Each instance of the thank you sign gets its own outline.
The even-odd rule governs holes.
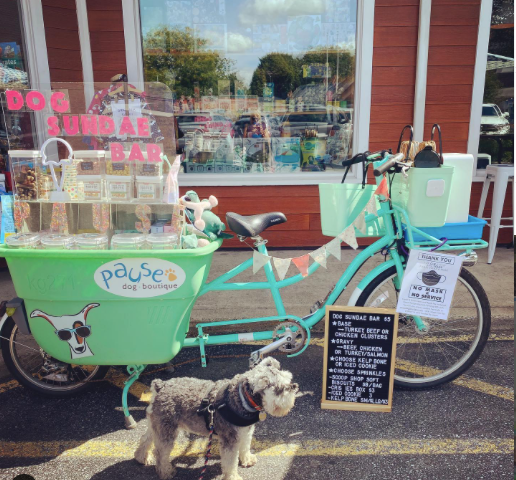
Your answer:
[[[321,405],[323,409],[357,410],[390,412],[392,408],[392,398],[398,315],[394,310],[362,307],[346,307],[328,306],[326,310],[326,322],[324,347],[323,392]]]
[[[455,288],[462,264],[462,257],[437,253],[429,251],[411,250],[404,275],[400,293],[398,298],[397,311],[404,314],[426,317],[443,320],[447,320]]]

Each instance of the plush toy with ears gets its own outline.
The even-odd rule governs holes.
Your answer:
[[[198,196],[195,191],[188,191],[184,196],[179,199],[180,203],[186,207],[186,213],[193,226],[206,235],[211,240],[215,240],[218,238],[232,238],[232,235],[224,233],[226,227],[219,217],[212,212],[210,210],[218,205],[218,201],[215,196],[210,196],[208,200],[204,200],[200,201]]]

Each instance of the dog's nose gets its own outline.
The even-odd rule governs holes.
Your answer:
[[[297,383],[293,383],[292,385],[292,389],[296,392],[299,391],[299,385]]]
[[[78,353],[82,353],[84,351],[85,347],[84,344],[83,346],[79,346],[75,349]]]

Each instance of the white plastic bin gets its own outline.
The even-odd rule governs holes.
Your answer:
[[[453,181],[451,186],[450,201],[446,219],[446,223],[466,223],[468,222],[474,162],[474,157],[470,154],[449,153],[443,155],[443,164],[454,167]]]

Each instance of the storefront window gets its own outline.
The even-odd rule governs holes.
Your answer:
[[[30,88],[27,70],[27,63],[24,46],[20,6],[18,1],[8,0],[0,0],[0,14],[3,21],[0,31],[0,100],[4,91],[8,89],[26,89]],[[34,149],[34,142],[32,131],[33,115],[27,112],[4,115],[0,110],[0,172],[4,170],[4,160],[9,149]],[[12,144],[8,145],[8,135]]]
[[[173,92],[175,117],[179,135],[179,147],[185,151],[184,173],[227,173],[268,172],[283,173],[331,171],[341,169],[341,162],[352,155],[354,103],[356,16],[356,0],[321,0],[308,2],[248,0],[140,0],[140,7],[145,81],[162,82]]]
[[[494,0],[489,43],[481,120],[479,150],[477,165],[478,170],[483,170],[491,163],[514,163],[514,10],[513,3],[505,0]]]

